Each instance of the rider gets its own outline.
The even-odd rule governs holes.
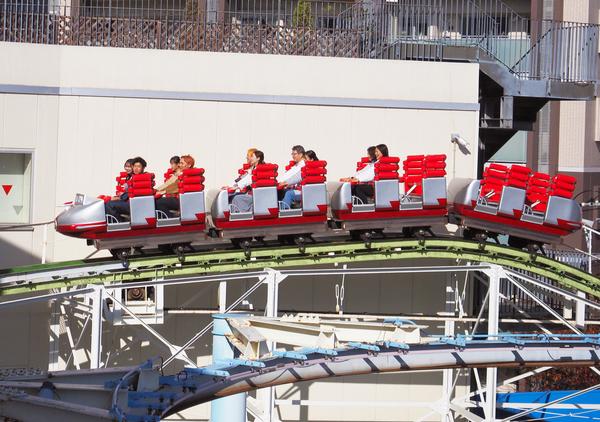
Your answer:
[[[353,177],[339,179],[343,182],[351,182],[356,183],[351,186],[352,195],[357,197],[364,204],[368,203],[369,199],[374,196],[374,191],[373,186],[368,183],[373,181],[375,177],[375,163],[379,161],[381,157],[385,157],[389,156],[388,147],[384,144],[380,144],[375,147],[374,154],[375,161],[369,163],[359,171],[357,171]]]
[[[179,211],[179,199],[177,198],[178,190],[179,175],[182,174],[183,170],[194,167],[195,161],[191,155],[182,155],[177,168],[168,180],[156,189],[156,209],[166,214],[171,218],[174,217],[173,211]]]
[[[105,203],[105,213],[112,216],[119,222],[121,214],[130,214],[129,199],[129,193],[130,183],[123,184],[124,191],[118,196],[113,197],[112,200]],[[148,163],[141,157],[136,157],[132,159],[132,174],[134,175],[143,174]],[[132,177],[129,175],[127,181]]]
[[[296,190],[296,185],[299,185],[302,180],[301,170],[305,163],[305,149],[300,145],[292,146],[292,151],[291,153],[294,164],[279,177],[279,188],[281,189],[278,194],[279,200],[291,207],[294,196],[295,198],[294,190]]]

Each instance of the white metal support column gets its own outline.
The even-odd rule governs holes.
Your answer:
[[[442,372],[442,397],[440,413],[440,418],[441,422],[449,422],[453,420],[450,410],[450,403],[452,398],[454,379],[454,374],[452,369],[444,369]],[[454,284],[455,280],[455,274],[446,280],[445,295],[445,315],[450,317],[455,315],[456,301],[456,293]],[[446,319],[445,323],[444,332],[444,336],[454,336],[455,332],[455,321]]]
[[[227,308],[226,304],[227,300],[227,281],[221,281],[220,283],[219,281],[218,294],[218,308],[220,313],[225,313]]]
[[[287,278],[278,271],[270,270],[264,282],[267,286],[267,298],[264,316],[274,318],[278,316],[278,298],[279,294],[278,290],[280,282]],[[280,422],[275,412],[275,388],[273,387],[257,390],[257,400],[262,403],[262,408],[263,412],[261,418],[263,422]],[[276,347],[276,343],[272,341],[267,343],[268,351],[273,351]]]
[[[576,312],[575,316],[576,324],[577,328],[584,329],[585,329],[585,322],[586,306],[584,302],[582,301],[577,301],[575,307],[576,305]],[[586,297],[586,293],[581,291],[577,291],[577,296],[585,299]]]
[[[593,274],[593,236],[598,233],[590,228],[584,225],[583,227],[584,235],[586,240],[587,252],[587,269],[588,273]],[[577,301],[575,304],[575,313],[576,327],[581,329],[585,329],[585,321],[586,305],[581,301]],[[585,298],[586,296],[585,292],[577,291],[577,296]]]
[[[102,314],[104,290],[103,286],[94,286],[94,291],[92,294],[92,316],[91,339],[90,362],[90,368],[95,369],[100,368],[101,364],[102,340]]]
[[[59,348],[60,338],[60,326],[61,306],[56,299],[51,302],[51,311],[49,323],[49,358],[48,371],[57,371],[62,369],[60,363],[60,352]]]
[[[497,335],[499,328],[499,302],[500,298],[499,289],[502,270],[499,266],[487,271],[489,279],[488,319],[488,335]],[[485,413],[485,421],[492,422],[496,420],[496,403],[497,381],[497,368],[487,368],[486,373],[486,390]]]

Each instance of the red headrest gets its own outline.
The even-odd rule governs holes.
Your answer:
[[[532,179],[536,179],[548,181],[550,180],[550,176],[548,174],[539,172],[535,172],[532,176]]]
[[[389,156],[387,157],[382,157],[377,161],[380,163],[387,163],[389,164],[398,163],[400,162],[400,158],[398,157]]]
[[[408,155],[405,160],[406,161],[423,161],[425,157],[424,155]]]
[[[556,181],[561,181],[559,182],[575,185],[577,180],[575,177],[569,175],[563,174],[556,174],[553,179],[556,183]]]
[[[496,169],[488,168],[484,172],[484,176],[485,178],[494,177],[492,178],[506,179],[507,175],[506,173]]]
[[[134,174],[131,179],[133,182],[142,181],[153,180],[155,176],[153,173],[144,173],[140,174]]]
[[[369,157],[362,157],[360,161],[361,163],[365,163],[366,164],[371,162],[371,158]]]
[[[258,164],[254,170],[253,169],[253,173],[257,171],[263,171],[276,170],[278,169],[278,165],[269,163],[265,163],[263,164]]]
[[[488,169],[495,170],[501,172],[508,172],[508,167],[504,165],[495,163],[493,163],[488,166]]]
[[[285,169],[286,171],[292,168],[296,163],[296,162],[292,160],[292,161],[289,162],[285,167]]]
[[[305,166],[303,167],[312,168],[321,167],[325,167],[327,166],[327,162],[323,160],[319,160],[315,161],[305,161]]]
[[[447,157],[445,154],[433,154],[431,155],[426,155],[425,157],[425,161],[445,161]]]
[[[512,165],[510,168],[510,172],[512,173],[514,172],[523,174],[527,174],[527,175],[531,174],[531,170],[527,167],[518,165]]]
[[[200,176],[204,174],[205,170],[202,168],[188,168],[190,169],[185,169],[182,171],[182,175],[185,176]]]

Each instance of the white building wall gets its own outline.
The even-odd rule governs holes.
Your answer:
[[[0,43],[0,150],[31,149],[34,153],[32,222],[50,221],[76,192],[111,194],[124,159],[141,154],[149,163],[149,170],[162,176],[171,155],[190,153],[206,171],[207,185],[215,188],[231,182],[249,146],[264,150],[267,161],[286,164],[292,144],[301,144],[316,151],[320,158],[327,160],[330,180],[350,175],[368,145],[387,143],[392,155],[447,153],[449,177],[474,178],[477,172],[478,104],[478,65],[472,64],[366,60],[52,46]],[[446,276],[383,276],[347,285],[346,312],[403,314],[444,312]],[[292,388],[289,398],[320,400],[434,400],[441,396],[441,372],[423,374],[381,375],[302,384]],[[13,309],[0,317],[0,336],[14,339],[0,354],[0,366],[47,366],[49,307]],[[374,406],[300,407],[282,407],[283,420],[413,420],[428,411]],[[105,326],[104,338],[105,352],[130,343],[124,352],[111,358],[111,365],[127,365],[167,352],[139,328]],[[280,307],[288,310],[330,312],[335,309],[334,280],[293,283],[281,290]],[[0,233],[0,268],[39,261],[42,251],[43,228]],[[166,307],[215,308],[216,285],[203,292],[199,286],[167,288]],[[176,344],[182,344],[209,321],[207,315],[170,316],[156,329]],[[50,261],[80,258],[93,251],[80,240],[59,236],[49,229],[46,255]],[[210,339],[201,339],[190,353],[200,364],[209,362]],[[458,133],[470,143],[470,155],[455,150],[449,134]],[[188,420],[205,420],[208,416],[208,405],[186,412]],[[86,365],[86,339],[77,353]],[[63,335],[60,350],[69,350]],[[231,297],[245,287],[232,287]],[[291,387],[278,388],[278,398]]]
[[[51,220],[75,193],[108,194],[114,190],[114,178],[127,158],[139,154],[148,160],[150,170],[162,176],[171,155],[191,153],[206,170],[207,186],[218,187],[230,183],[241,163],[247,148],[256,147],[264,151],[267,160],[282,165],[288,161],[291,146],[297,144],[314,149],[327,163],[331,180],[352,174],[357,160],[370,144],[387,143],[392,154],[447,153],[449,177],[475,177],[477,161],[477,98],[478,66],[473,64],[436,63],[303,57],[46,46],[0,42],[0,149],[27,148],[35,150],[32,220],[38,222]],[[42,228],[22,233],[0,234],[0,267],[34,261],[41,255]],[[48,260],[75,259],[92,251],[81,242],[55,235],[50,231],[48,239]],[[457,152],[455,161],[449,135],[456,132],[472,143],[472,155]]]

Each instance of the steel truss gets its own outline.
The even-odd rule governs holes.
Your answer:
[[[485,302],[470,331],[462,335],[455,334],[454,324],[467,314],[461,311],[457,319],[446,321],[445,335],[426,345],[348,342],[286,355],[276,354],[278,342],[285,342],[290,333],[285,324],[254,344],[242,335],[229,337],[234,346],[237,339],[246,360],[217,363],[209,367],[199,368],[184,352],[213,327],[211,322],[181,346],[174,345],[146,324],[142,324],[143,328],[165,345],[170,355],[160,364],[148,364],[135,368],[102,369],[109,354],[102,351],[101,330],[106,299],[118,300],[111,291],[119,285],[95,285],[38,296],[0,302],[0,308],[50,300],[59,305],[59,315],[66,307],[75,307],[88,316],[86,325],[91,324],[92,341],[91,366],[99,369],[87,371],[20,374],[8,373],[0,377],[0,415],[15,417],[25,411],[30,419],[35,414],[45,415],[49,408],[60,413],[62,420],[75,420],[83,414],[91,420],[106,420],[130,413],[128,420],[134,420],[135,409],[128,408],[122,387],[127,386],[139,390],[141,379],[154,379],[175,360],[181,360],[190,368],[186,375],[199,393],[181,395],[181,388],[189,389],[190,383],[158,378],[150,384],[156,389],[171,388],[169,404],[154,409],[155,417],[212,399],[264,387],[257,400],[248,400],[246,408],[260,421],[277,421],[275,406],[289,404],[275,397],[273,386],[282,383],[338,375],[437,368],[443,370],[442,398],[427,406],[443,420],[452,420],[459,415],[474,421],[496,419],[496,388],[565,363],[567,358],[571,365],[594,366],[600,363],[597,350],[600,345],[598,337],[583,335],[567,321],[551,309],[546,309],[556,318],[575,332],[572,337],[550,333],[540,337],[498,334],[498,304],[502,299],[498,287],[501,279],[507,280],[534,298],[531,288],[542,289],[562,297],[566,301],[600,310],[600,305],[574,292],[550,285],[510,269],[493,264],[451,266],[315,269],[278,271],[270,269],[260,271],[213,276],[190,277],[166,280],[158,278],[127,284],[127,288],[165,284],[219,283],[219,312],[232,312],[262,286],[267,285],[267,305],[264,314],[277,326],[279,285],[291,278],[320,275],[356,275],[400,273],[480,274],[488,289]],[[99,407],[81,408],[67,399],[83,389],[86,395],[97,393],[98,397],[110,394],[116,398],[109,409]],[[520,377],[497,381],[497,368],[487,367],[485,381],[480,378],[478,367],[500,364],[510,366],[538,367]],[[479,388],[464,397],[454,397],[459,373],[471,367]],[[446,314],[452,314],[455,309],[463,309],[464,293],[459,292],[459,286],[448,282],[446,288]],[[244,294],[227,306],[227,282],[240,279],[256,280]],[[62,402],[50,393],[50,398],[41,395],[44,381],[50,381]],[[325,362],[334,370],[322,374],[310,373]],[[153,397],[164,403],[166,395],[144,395],[144,404]],[[485,316],[488,332],[482,337],[477,335]],[[437,359],[437,365],[419,364],[419,355],[428,362]],[[483,409],[484,419],[473,412],[473,408]],[[298,405],[328,405],[328,402],[311,402]],[[304,377],[297,378],[299,368],[308,371]],[[121,303],[125,312],[135,318],[135,314]],[[291,370],[297,375],[291,378],[283,376]],[[371,363],[366,367],[355,364],[367,360]],[[408,406],[408,403],[396,402],[387,405]],[[279,382],[272,381],[277,372]],[[550,360],[541,356],[555,356]],[[73,382],[81,386],[74,389]]]
[[[178,256],[155,256],[135,258],[122,265],[113,261],[79,261],[15,268],[0,275],[0,295],[27,293],[36,293],[52,289],[102,284],[134,282],[163,279],[165,285],[183,278],[194,280],[203,275],[242,271],[261,271],[265,268],[279,269],[283,273],[292,275],[298,272],[286,268],[305,266],[412,259],[445,259],[494,264],[509,268],[526,271],[557,282],[566,288],[574,289],[600,298],[600,280],[589,273],[541,255],[492,243],[481,243],[452,238],[425,238],[421,239],[380,240],[366,244],[358,242],[329,243],[308,245],[300,251],[297,247],[276,247],[253,249],[250,258],[242,251],[225,251],[197,252],[185,255],[183,264]]]

